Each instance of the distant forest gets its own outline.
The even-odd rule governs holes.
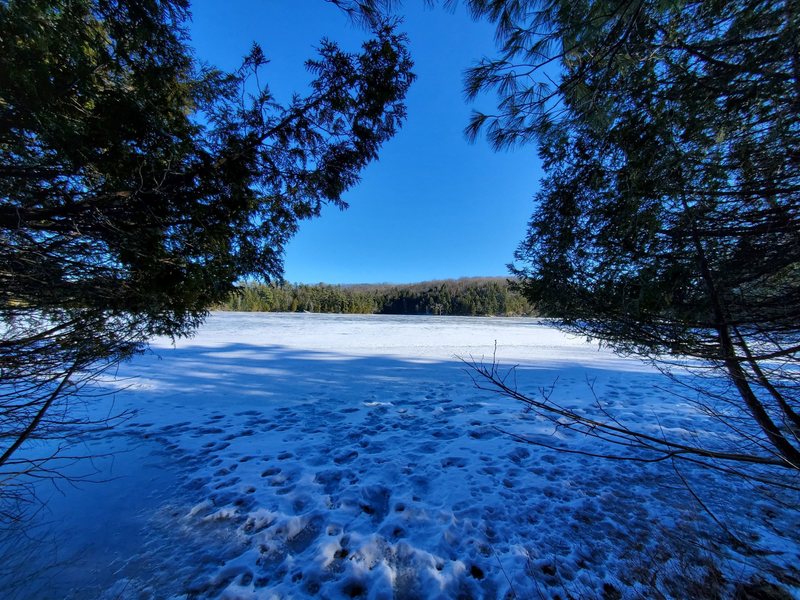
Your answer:
[[[239,311],[339,313],[358,314],[456,315],[467,316],[520,316],[533,314],[533,308],[521,294],[514,290],[506,278],[467,278],[398,285],[392,284],[316,285],[294,284],[244,284],[225,302],[214,307],[218,310]]]

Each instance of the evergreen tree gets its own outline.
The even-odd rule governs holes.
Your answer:
[[[317,216],[325,202],[344,208],[342,196],[405,118],[403,99],[413,77],[404,37],[387,24],[377,24],[359,53],[345,52],[332,42],[322,41],[318,57],[306,63],[312,79],[309,93],[281,106],[258,75],[267,59],[255,44],[238,71],[228,74],[199,64],[187,44],[188,0],[11,0],[0,3],[0,278],[0,366],[3,372],[0,393],[0,465],[10,472],[24,471],[32,465],[12,458],[25,440],[45,432],[47,410],[102,363],[111,363],[137,351],[150,334],[187,335],[202,320],[209,305],[227,298],[236,279],[253,274],[272,279],[281,275],[283,247],[302,219]]]
[[[733,445],[713,448],[711,458],[777,465],[800,471],[800,385],[796,371],[800,346],[800,28],[800,12],[794,2],[686,0],[624,2],[607,0],[592,2],[471,2],[475,11],[497,22],[502,55],[471,70],[467,82],[470,95],[493,88],[501,98],[497,115],[475,115],[469,130],[474,136],[483,129],[497,148],[537,140],[546,173],[527,235],[515,257],[524,292],[544,313],[561,318],[568,329],[604,340],[620,350],[656,359],[668,353],[701,358],[727,376],[739,400],[724,395],[725,410],[705,404],[738,435]],[[548,70],[552,63],[562,67],[558,77]]]
[[[527,235],[517,252],[514,270],[528,299],[547,315],[558,317],[566,328],[654,360],[669,354],[699,358],[725,375],[734,393],[707,397],[705,407],[736,434],[712,448],[687,447],[676,441],[653,442],[666,453],[711,460],[782,466],[797,474],[800,466],[800,138],[800,10],[794,0],[589,0],[468,0],[473,15],[495,23],[500,55],[484,59],[467,73],[466,90],[470,99],[485,91],[496,91],[498,102],[495,114],[475,113],[466,132],[474,138],[483,131],[497,149],[536,141],[546,171]],[[336,1],[371,21],[395,3],[387,0]],[[596,431],[598,427],[571,413],[570,417]],[[639,443],[643,438],[632,435],[625,440]]]

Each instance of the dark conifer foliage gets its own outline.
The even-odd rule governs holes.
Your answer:
[[[20,442],[48,429],[47,409],[101,363],[111,363],[135,351],[150,334],[188,335],[204,316],[209,305],[227,298],[238,278],[254,274],[270,279],[281,275],[283,248],[301,220],[317,216],[325,202],[344,208],[342,196],[405,118],[404,98],[413,77],[404,37],[389,24],[378,22],[359,53],[346,52],[330,41],[322,41],[317,58],[307,61],[311,91],[282,105],[269,93],[265,53],[255,44],[238,71],[228,74],[199,63],[186,43],[187,0],[12,0],[0,3],[0,291],[0,368],[0,464],[11,470],[25,470],[29,464],[13,464],[12,457]]]
[[[746,415],[757,424],[758,434],[748,433],[747,452],[800,470],[800,444],[798,438],[800,395],[796,370],[800,340],[800,98],[800,16],[792,2],[722,2],[681,0],[672,2],[504,3],[504,13],[487,5],[479,10],[498,20],[503,46],[501,59],[486,61],[468,74],[468,91],[495,89],[501,97],[498,116],[476,115],[470,131],[486,128],[490,140],[499,147],[537,139],[546,174],[527,236],[516,256],[525,294],[546,314],[560,317],[568,328],[607,341],[620,350],[656,358],[668,353],[703,358],[726,374],[740,400],[736,410],[721,411],[731,428],[741,431],[740,419]],[[559,78],[550,85],[531,85],[529,77],[553,60],[562,66]]]
[[[467,71],[466,92],[471,99],[484,92],[497,93],[497,108],[493,114],[475,113],[466,131],[473,139],[484,132],[496,149],[537,142],[545,173],[527,235],[517,251],[513,273],[521,279],[523,292],[545,315],[557,317],[567,329],[603,340],[619,350],[658,360],[669,355],[696,357],[726,377],[732,389],[708,396],[705,406],[731,429],[733,452],[745,461],[779,464],[797,472],[800,467],[800,151],[800,10],[795,0],[591,0],[467,0],[473,15],[495,23],[498,52]],[[369,19],[399,3],[385,0],[339,1]]]

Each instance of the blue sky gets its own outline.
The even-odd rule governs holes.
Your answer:
[[[425,9],[422,0],[406,0],[402,30],[408,34],[417,77],[407,99],[409,117],[402,130],[381,149],[380,160],[364,170],[361,183],[344,195],[351,208],[343,212],[327,206],[320,218],[302,223],[297,237],[288,245],[285,262],[288,281],[311,283],[408,282],[468,276],[507,275],[506,267],[524,234],[540,172],[534,147],[495,154],[483,139],[471,145],[462,134],[472,109],[463,98],[462,71],[482,56],[493,54],[493,28],[485,22],[474,23],[463,10]],[[287,99],[294,90],[302,90],[310,78],[303,65],[323,36],[339,42],[344,49],[357,50],[365,34],[337,9],[322,0],[195,0],[192,4],[191,36],[198,58],[225,69],[235,69],[254,41],[260,43],[270,61],[264,73],[277,99]],[[481,99],[476,107],[491,111],[492,98]]]

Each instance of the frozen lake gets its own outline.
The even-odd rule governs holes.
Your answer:
[[[678,479],[671,464],[615,463],[518,442],[507,431],[557,447],[586,448],[587,440],[570,440],[511,400],[477,389],[459,357],[492,360],[518,368],[518,386],[532,394],[552,389],[552,400],[589,409],[598,398],[617,419],[674,430],[701,431],[709,426],[690,404],[673,394],[671,380],[633,359],[625,359],[530,319],[216,313],[190,341],[154,340],[151,351],[120,367],[113,409],[137,409],[135,418],[87,443],[87,453],[117,453],[94,463],[101,482],[41,492],[50,502],[37,518],[29,543],[14,540],[12,556],[25,558],[0,570],[3,598],[462,598],[649,597],[653,585],[667,597],[682,598],[688,582],[725,583],[757,572],[780,571],[800,561],[797,545],[776,540],[775,531],[796,529],[795,512],[779,513],[734,482],[717,482],[706,474],[685,473],[718,516],[774,553],[761,564],[715,547],[720,531]],[[766,511],[771,510],[770,526],[759,525]]]

